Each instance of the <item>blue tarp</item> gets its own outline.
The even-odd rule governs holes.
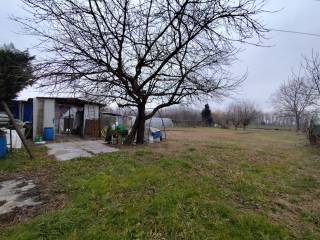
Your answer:
[[[16,100],[9,102],[9,104],[8,105],[15,119],[20,119],[20,117],[22,121],[25,122],[27,121],[32,122],[33,116],[33,103],[30,101],[24,102],[26,101],[14,101]],[[20,116],[20,112],[19,107],[20,103],[22,104],[23,108],[23,116]]]
[[[33,103],[31,102],[26,102],[24,103],[24,107],[23,122],[29,121],[27,122],[32,122],[33,118]]]

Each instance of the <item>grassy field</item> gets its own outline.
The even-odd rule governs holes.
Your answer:
[[[60,204],[48,204],[43,210],[7,225],[0,226],[0,239],[163,239],[320,239],[320,147],[310,147],[303,136],[290,131],[237,130],[227,130],[198,128],[182,129],[171,129],[167,142],[140,147],[123,148],[119,153],[97,155],[93,158],[85,158],[64,162],[58,162],[46,157],[44,148],[36,148],[37,160],[29,161],[24,152],[17,152],[4,161],[0,161],[0,172],[2,180],[19,175],[32,178],[44,185],[39,191],[45,191],[52,201]]]

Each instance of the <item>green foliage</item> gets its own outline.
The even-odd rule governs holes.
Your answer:
[[[28,51],[21,51],[14,48],[13,44],[8,45],[4,45],[0,50],[0,100],[4,100],[6,101],[11,100],[15,98],[19,92],[29,85],[33,84],[32,68],[31,61],[35,58],[29,55]]]
[[[212,114],[210,108],[208,104],[205,104],[205,106],[201,113],[202,119],[203,122],[208,125],[211,125],[213,122]]]
[[[0,159],[0,176],[2,173],[12,173],[18,171],[33,170],[38,168],[47,167],[49,163],[50,164],[55,162],[49,161],[48,160],[45,155],[47,150],[45,147],[34,147],[33,146],[32,151],[36,152],[39,156],[35,159],[31,161],[28,154],[27,153],[24,149],[14,149],[13,151],[6,155],[5,159]]]

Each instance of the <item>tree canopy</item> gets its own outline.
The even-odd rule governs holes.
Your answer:
[[[17,97],[17,94],[27,86],[33,84],[32,68],[31,61],[35,58],[29,55],[28,51],[22,51],[18,50],[11,44],[9,45],[5,45],[0,48],[0,100],[8,101],[13,99]]]

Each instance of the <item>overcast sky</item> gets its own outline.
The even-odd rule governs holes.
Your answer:
[[[239,75],[248,71],[248,77],[241,89],[239,94],[234,97],[248,99],[253,101],[265,110],[271,110],[271,105],[269,101],[271,94],[275,92],[280,85],[282,81],[286,80],[292,69],[298,69],[303,55],[310,55],[312,50],[320,51],[320,37],[315,37],[295,34],[276,32],[272,31],[267,35],[269,39],[264,42],[264,44],[272,47],[256,47],[248,45],[242,46],[243,50],[238,56],[239,60],[231,69],[234,74]],[[269,0],[266,6],[267,10],[282,10],[276,13],[264,14],[261,18],[268,28],[313,33],[320,34],[320,2],[315,0]],[[9,19],[9,15],[15,15],[22,16],[25,14],[22,8],[20,0],[0,0],[0,45],[11,42],[19,49],[24,49],[29,48],[31,53],[36,53],[32,47],[36,41],[33,37],[17,34],[17,32],[21,31],[20,26]],[[25,98],[37,96],[42,96],[34,89],[30,88],[20,93],[20,98]],[[227,100],[222,103],[216,104],[212,103],[212,108],[220,108],[228,104],[229,100]]]

